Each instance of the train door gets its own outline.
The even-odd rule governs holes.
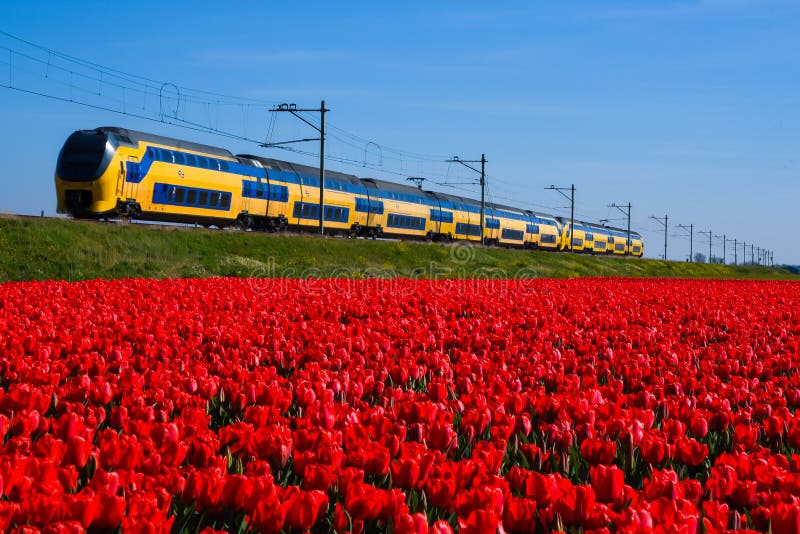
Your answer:
[[[246,178],[241,182],[243,183],[240,210],[242,212],[250,213],[253,194],[258,195],[261,187],[260,180],[255,184]],[[251,189],[255,187],[255,192]]]
[[[140,165],[138,157],[133,156],[129,156],[127,161],[124,162],[124,166],[120,173],[120,179],[118,185],[118,196],[122,201],[137,200],[138,186],[142,179]],[[121,161],[121,166],[123,165]]]
[[[440,235],[443,233],[441,228],[443,216],[442,209],[441,201],[438,197],[434,197],[437,203],[438,212],[438,216],[434,220],[434,230],[433,230],[435,234]]]
[[[480,221],[480,212],[474,214],[473,210],[467,208],[472,206],[465,206],[467,217],[467,226],[466,239],[473,241],[482,242],[483,236],[481,236]]]
[[[484,210],[484,226],[486,231],[488,231],[488,238],[489,242],[494,242],[496,243],[499,239],[498,232],[499,234],[499,220],[495,217],[493,208],[489,208]],[[491,220],[491,223],[488,222]]]
[[[367,201],[367,206],[366,219],[363,225],[368,228],[374,226],[374,222],[375,216],[373,213],[373,203],[372,198],[369,193],[369,189],[365,187],[364,190],[366,195]],[[360,225],[362,221],[358,221]]]
[[[265,212],[265,217],[270,217],[270,210],[271,200],[273,196],[273,192],[271,188],[271,185],[268,172],[266,174],[266,184],[265,182],[265,178],[260,175],[257,178],[257,186],[260,191],[264,191],[264,195],[266,199]]]

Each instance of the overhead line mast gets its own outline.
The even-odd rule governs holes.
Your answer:
[[[557,187],[553,185],[544,188],[547,190],[552,190],[556,191],[570,201],[571,212],[570,223],[570,239],[569,243],[570,251],[572,253],[573,249],[574,221],[574,201],[575,187],[573,182],[569,188],[563,187]],[[564,191],[570,191],[570,196],[567,196]]]
[[[449,163],[459,163],[472,170],[480,174],[481,198],[480,221],[480,239],[482,244],[484,242],[485,220],[485,187],[486,183],[485,176],[485,166],[487,161],[483,153],[480,160],[463,160],[456,156],[449,160],[445,161]],[[480,171],[467,163],[481,163],[481,167]]]
[[[650,218],[655,220],[664,226],[664,260],[667,261],[667,243],[668,221],[668,216],[666,213],[663,219],[652,215],[651,214]]]
[[[691,263],[694,261],[693,256],[693,224],[688,225],[680,224],[676,226],[685,230],[689,229],[690,239],[690,243],[689,262]]]
[[[319,227],[320,235],[324,235],[324,214],[325,210],[324,201],[325,156],[325,113],[331,110],[325,108],[325,102],[323,99],[319,109],[298,109],[296,104],[290,104],[284,103],[277,106],[270,110],[270,112],[288,112],[317,131],[321,136],[317,138],[309,138],[273,143],[264,143],[260,145],[266,148],[295,143],[320,140],[319,191]],[[318,127],[298,114],[301,112],[316,112],[320,113],[320,126]]]
[[[708,264],[712,263],[712,249],[713,237],[713,233],[710,229],[709,231],[699,231],[699,233],[704,234],[708,234],[709,244],[709,249]]]

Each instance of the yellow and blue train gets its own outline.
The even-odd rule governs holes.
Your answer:
[[[75,131],[66,141],[59,155],[55,177],[59,212],[82,218],[108,218],[129,217],[143,220],[190,223],[222,227],[236,225],[244,229],[317,229],[320,213],[318,168],[250,155],[235,155],[224,149],[116,127],[103,127],[92,130]],[[628,241],[626,231],[576,221],[574,231],[569,221],[549,215],[491,203],[485,204],[484,236],[480,229],[480,202],[470,199],[381,180],[325,171],[323,218],[328,231],[357,236],[415,238],[433,240],[466,240],[498,245],[549,250],[569,250],[571,240],[573,251],[642,256],[643,242],[639,234],[632,232]]]

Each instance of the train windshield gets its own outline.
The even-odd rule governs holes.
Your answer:
[[[97,131],[80,131],[72,134],[68,139],[62,149],[59,159],[57,172],[60,178],[67,181],[90,181],[98,178],[102,171],[101,166],[104,162],[103,169],[109,162],[105,160],[108,136],[103,132]]]

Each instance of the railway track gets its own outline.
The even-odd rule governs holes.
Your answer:
[[[40,220],[56,220],[66,222],[83,222],[103,225],[122,226],[132,225],[157,229],[172,229],[193,230],[215,232],[242,232],[235,226],[224,228],[208,228],[199,224],[163,223],[134,220],[124,220],[120,219],[114,220],[79,218],[63,216],[36,215],[24,214],[0,213],[0,218],[5,219]],[[316,232],[281,231],[276,234],[300,237],[319,236]],[[329,238],[351,239],[347,235],[336,234],[325,234]],[[395,238],[376,238],[377,241],[399,242],[404,240]],[[249,229],[247,233],[262,233],[268,236],[269,232],[255,232]],[[355,239],[370,239],[365,237],[358,237]]]

